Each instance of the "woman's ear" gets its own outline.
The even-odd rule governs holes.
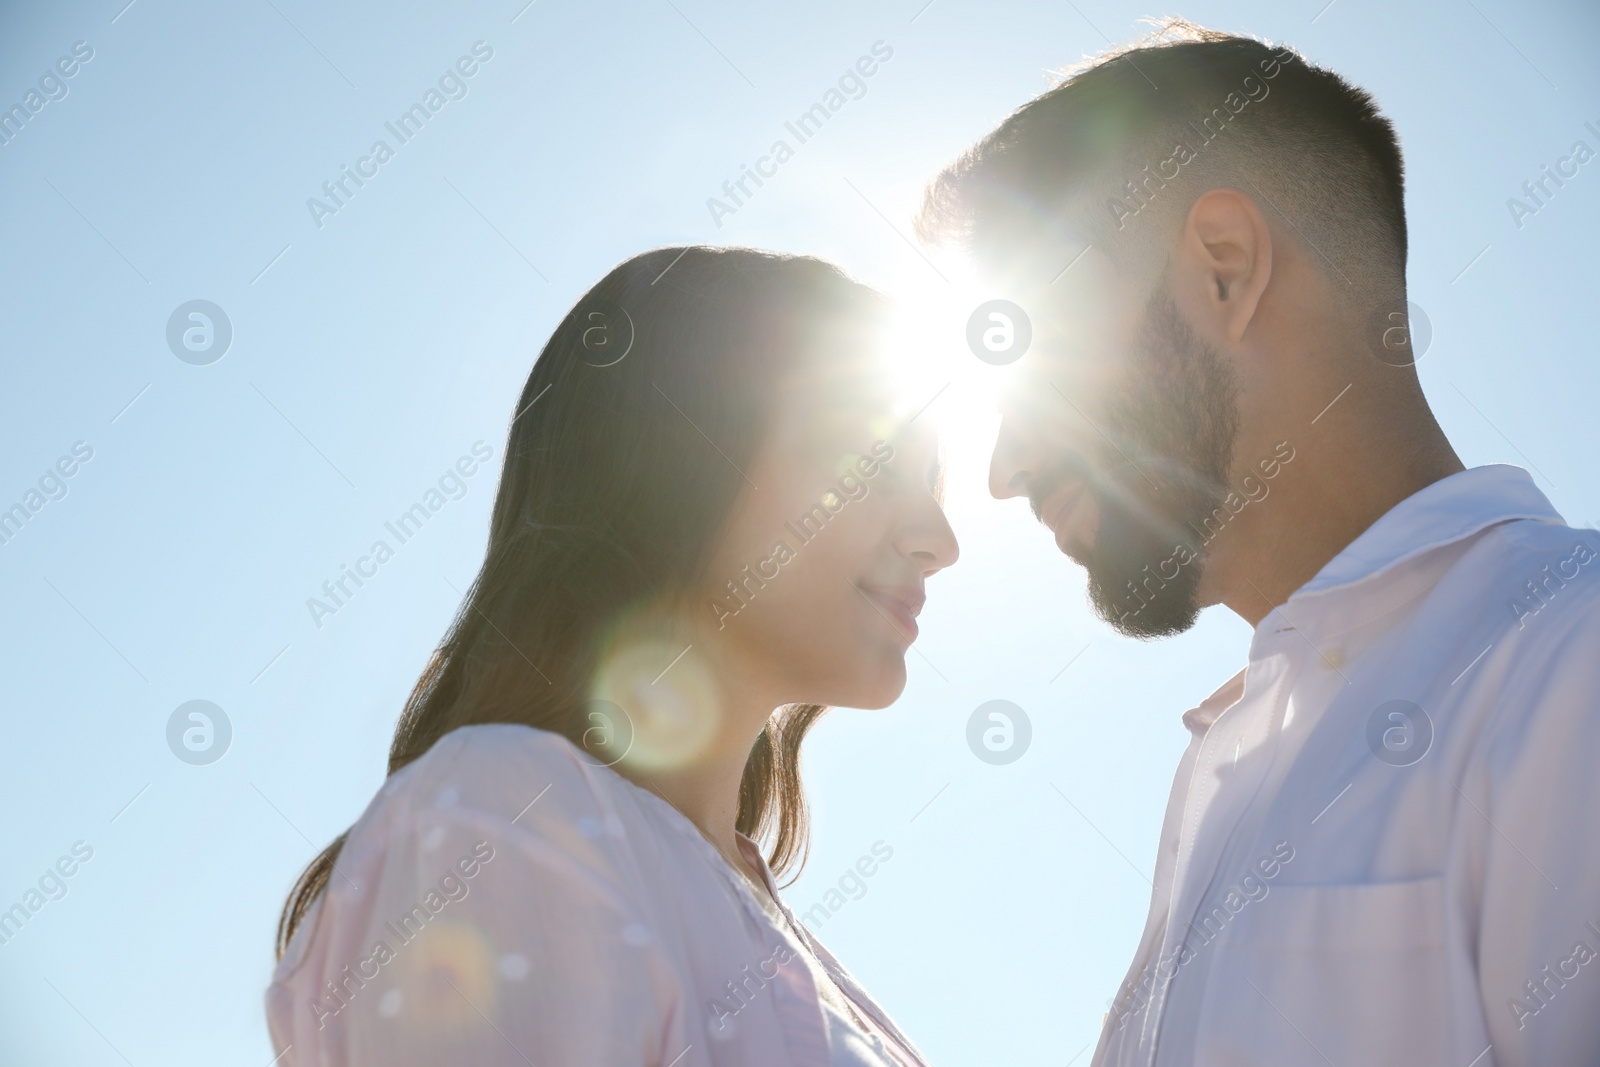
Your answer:
[[[1271,275],[1273,263],[1273,234],[1255,199],[1233,188],[1217,188],[1204,193],[1190,209],[1179,246],[1178,265],[1181,286],[1189,295],[1194,309],[1213,335],[1232,343],[1239,342],[1252,320]]]

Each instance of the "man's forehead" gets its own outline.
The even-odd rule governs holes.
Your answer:
[[[975,272],[985,283],[1008,288],[1019,293],[1047,288],[1094,246],[1088,239],[1076,237],[1056,237],[1037,232],[1013,230],[1008,239],[996,234],[984,242],[973,245]]]
[[[1120,273],[1110,258],[1096,245],[1079,241],[1072,245],[1054,245],[1041,252],[1037,248],[1019,251],[1009,262],[992,261],[979,264],[977,276],[980,287],[988,294],[1013,301],[1027,314],[1036,339],[1058,332],[1102,327],[1115,309],[1134,302],[1136,282]]]

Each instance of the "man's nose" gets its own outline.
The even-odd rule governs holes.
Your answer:
[[[1029,480],[1037,469],[1036,456],[1029,445],[1023,440],[1013,419],[1003,417],[992,455],[989,476],[989,490],[995,499],[1005,499],[1026,494]]]

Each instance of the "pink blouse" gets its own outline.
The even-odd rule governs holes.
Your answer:
[[[328,888],[312,907],[278,965],[266,995],[269,1029],[282,1067],[464,1063],[494,1067],[685,1067],[758,1064],[828,1067],[835,1062],[816,981],[830,976],[864,1025],[863,1035],[886,1061],[917,1067],[925,1063],[913,1044],[784,906],[774,915],[685,816],[659,797],[599,765],[560,735],[517,725],[493,724],[456,729],[384,784],[349,835]],[[769,872],[751,841],[740,843],[776,898]]]

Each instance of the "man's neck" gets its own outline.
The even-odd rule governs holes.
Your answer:
[[[1336,406],[1316,425],[1316,436],[1297,445],[1295,459],[1281,469],[1267,497],[1246,507],[1225,532],[1208,564],[1202,591],[1203,603],[1223,603],[1254,627],[1393,507],[1429,485],[1466,469],[1426,408],[1399,416],[1357,392],[1370,383],[1355,383],[1343,412]]]

